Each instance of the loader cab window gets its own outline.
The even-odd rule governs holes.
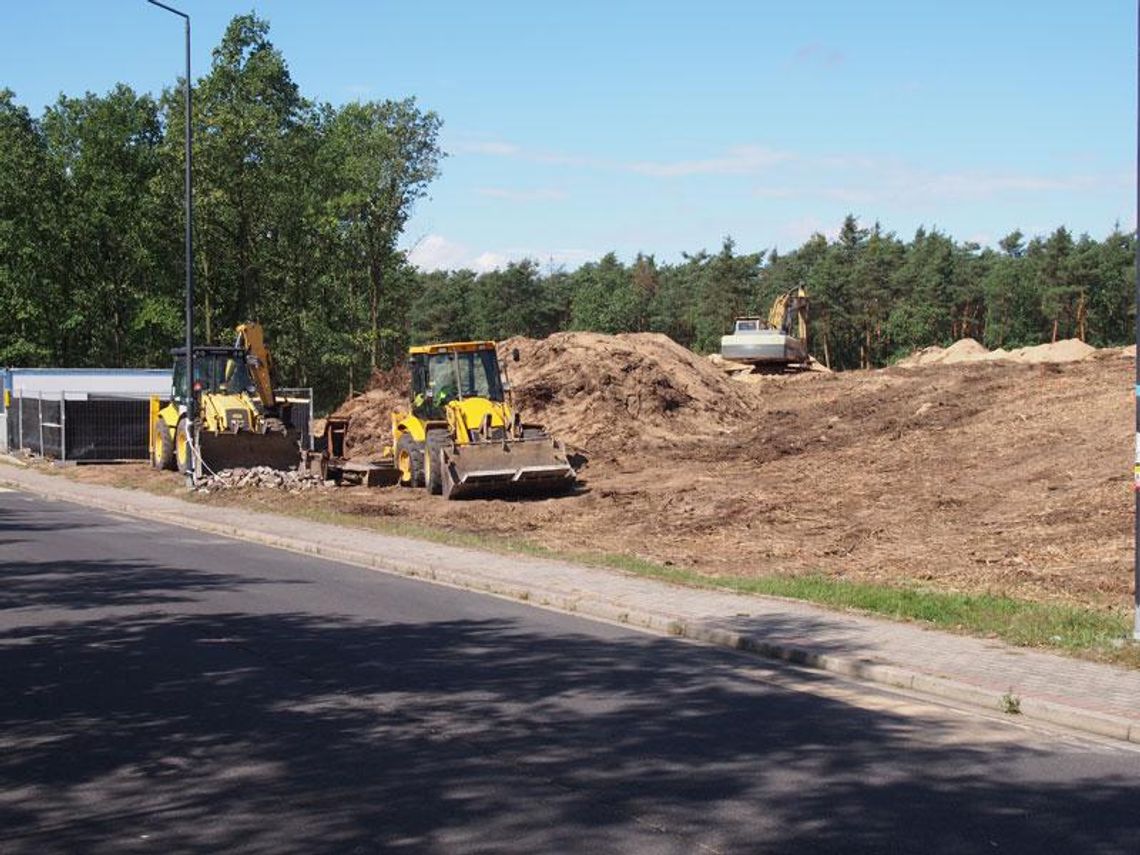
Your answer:
[[[450,401],[479,396],[497,402],[503,401],[503,392],[495,350],[482,350],[438,353],[414,356],[411,362],[413,401],[413,411],[421,417],[443,419],[444,408]]]
[[[253,387],[244,355],[235,355],[225,361],[224,380],[220,390],[235,395],[251,391]]]
[[[736,333],[749,333],[758,331],[758,321],[754,320],[738,320],[736,323]]]
[[[239,394],[252,386],[243,353],[238,352],[230,353],[195,353],[194,358],[195,386],[203,392]],[[186,400],[188,393],[186,381],[186,369],[184,356],[177,356],[174,367],[173,378],[173,395],[176,400]]]

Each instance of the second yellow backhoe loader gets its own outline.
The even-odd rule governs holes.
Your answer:
[[[259,324],[249,323],[238,326],[234,346],[194,346],[194,382],[186,378],[185,347],[171,350],[175,358],[172,393],[169,399],[152,398],[150,405],[150,458],[156,469],[175,468],[183,472],[201,474],[202,469],[216,472],[226,468],[265,466],[281,469],[296,468],[300,459],[300,431],[291,423],[292,400],[278,398],[271,383],[271,359]],[[197,420],[190,422],[187,405],[191,395],[196,399]]]
[[[563,445],[551,438],[541,426],[524,424],[506,400],[494,341],[476,341],[437,344],[409,348],[412,399],[410,412],[393,413],[393,452],[400,483],[406,486],[427,486],[431,492],[451,498],[564,492],[573,486],[576,476]]]

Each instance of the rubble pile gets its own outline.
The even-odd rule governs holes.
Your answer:
[[[299,492],[322,488],[324,484],[320,477],[311,473],[292,470],[280,470],[265,466],[225,469],[197,479],[194,485],[195,490],[208,493],[247,488],[284,490],[288,492]]]

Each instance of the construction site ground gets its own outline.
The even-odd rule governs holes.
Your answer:
[[[319,515],[323,511],[540,546],[564,554],[623,555],[719,577],[811,575],[945,592],[986,593],[1128,615],[1132,609],[1132,421],[1134,353],[1060,342],[1049,354],[994,360],[977,344],[918,354],[905,366],[863,371],[734,376],[714,361],[691,353],[663,336],[566,333],[539,341],[517,339],[503,343],[501,354],[519,349],[519,363],[505,358],[516,404],[526,420],[542,422],[578,456],[580,487],[571,495],[541,499],[446,501],[419,489],[346,487],[297,493],[249,489],[195,497],[200,501]],[[379,456],[388,438],[389,410],[401,401],[398,373],[380,377],[380,387],[343,405],[352,418],[348,452],[362,459]],[[180,491],[180,476],[133,465],[77,468],[73,475],[82,481]]]

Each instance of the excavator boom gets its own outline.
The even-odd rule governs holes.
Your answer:
[[[248,354],[247,362],[248,370],[262,404],[267,408],[272,408],[277,404],[271,381],[271,356],[264,342],[264,332],[262,326],[255,322],[248,322],[238,326],[235,347],[240,348]]]

